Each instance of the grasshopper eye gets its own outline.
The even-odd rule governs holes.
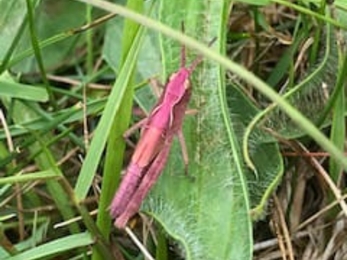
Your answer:
[[[189,89],[190,87],[190,82],[187,78],[184,82],[184,89]]]
[[[169,81],[171,81],[176,77],[177,73],[173,73],[169,78]]]

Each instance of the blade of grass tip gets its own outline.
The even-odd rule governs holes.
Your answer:
[[[29,24],[29,28],[32,44],[34,51],[36,59],[42,78],[44,84],[53,106],[56,111],[57,108],[57,104],[51,88],[49,83],[47,77],[39,45],[37,36],[34,22],[33,9],[32,1],[30,0],[26,0],[28,13],[27,11]]]
[[[0,89],[0,96],[4,97],[4,96],[12,98],[17,98],[23,100],[27,100],[40,102],[44,102],[48,101],[48,95],[46,90],[42,88],[36,87],[31,85],[11,82],[9,82],[5,80],[0,79],[1,88]],[[6,76],[7,73],[2,74]]]

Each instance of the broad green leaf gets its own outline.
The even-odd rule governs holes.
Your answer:
[[[255,173],[250,170],[246,167],[244,169],[244,173],[247,177],[247,182],[249,189],[252,211],[252,217],[256,220],[264,216],[269,197],[280,182],[283,172],[283,164],[282,159],[277,142],[277,140],[272,138],[273,142],[264,142],[264,140],[270,140],[271,136],[267,133],[258,129],[251,137],[252,142],[250,152],[251,157],[256,169]],[[227,87],[228,103],[231,120],[237,127],[236,135],[237,134],[240,146],[241,146],[244,135],[244,131],[250,122],[259,111],[250,101],[248,97],[241,93],[240,88],[231,85]]]
[[[224,71],[215,64],[211,64],[207,62],[193,73],[193,97],[190,107],[198,109],[197,115],[186,117],[184,124],[185,137],[190,159],[187,177],[184,173],[184,166],[179,146],[176,142],[171,150],[170,159],[162,176],[146,201],[144,209],[156,218],[164,228],[174,239],[178,240],[185,255],[186,259],[250,259],[252,254],[251,219],[250,221],[248,195],[239,146],[233,122],[230,122],[226,105],[224,89]],[[162,1],[160,14],[163,22],[179,31],[183,20],[187,34],[195,37],[203,43],[207,43],[214,37],[218,37],[218,43],[214,44],[212,48],[223,52],[224,48],[223,42],[224,37],[222,28],[226,25],[227,11],[230,7],[228,2],[188,1]],[[162,36],[162,50],[164,73],[165,78],[179,69],[181,47],[177,42]],[[193,50],[187,49],[188,59],[188,65],[196,55]]]

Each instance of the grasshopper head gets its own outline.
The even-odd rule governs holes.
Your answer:
[[[169,79],[166,90],[167,97],[171,99],[172,98],[175,100],[179,100],[185,94],[186,90],[190,87],[189,78],[191,71],[187,68],[182,68],[177,71],[177,72],[172,74]]]

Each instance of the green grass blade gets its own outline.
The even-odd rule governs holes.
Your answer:
[[[52,103],[55,108],[57,107],[57,106],[52,90],[50,86],[46,75],[46,71],[42,57],[41,50],[39,46],[39,44],[36,30],[34,22],[34,8],[33,4],[31,0],[26,0],[27,6],[27,11],[29,24],[29,28],[31,39],[32,46],[34,50],[34,52],[39,68],[45,87]]]
[[[88,233],[80,233],[78,234],[71,235],[63,238],[52,241],[36,247],[26,251],[16,256],[8,257],[7,260],[20,260],[24,259],[29,260],[42,259],[46,259],[51,256],[63,252],[70,250],[75,250],[82,247],[94,244],[94,238]]]
[[[113,121],[122,103],[126,89],[131,78],[132,73],[131,73],[136,63],[136,58],[140,48],[140,43],[145,29],[141,29],[137,35],[133,45],[129,52],[126,60],[119,74],[116,82],[112,88],[112,90],[97,128],[94,135],[91,145],[81,169],[75,188],[75,194],[77,201],[83,200],[86,196],[91,184],[98,165],[112,126]]]
[[[346,102],[345,93],[346,80],[347,70],[347,57],[346,52],[340,51],[340,70],[338,74],[338,78],[336,86],[336,93],[334,93],[336,98],[334,101],[333,114],[331,134],[331,139],[334,144],[343,152],[344,151],[345,133],[346,129],[345,122],[345,106]],[[338,185],[341,180],[342,169],[341,165],[332,158],[329,165],[330,170],[330,174],[334,182]]]
[[[45,102],[48,101],[48,94],[46,90],[44,88],[34,87],[30,85],[27,85],[13,82],[9,82],[1,80],[0,83],[0,95],[12,98],[16,98],[28,100],[41,102]]]
[[[70,123],[82,120],[84,115],[81,107],[77,106],[73,106],[69,108],[63,109],[58,112],[51,113],[39,118],[27,119],[27,121],[20,124],[14,124],[9,126],[9,130],[12,137],[24,135],[31,131],[46,129],[48,119],[53,127],[57,123],[63,124]],[[100,113],[103,109],[106,103],[106,101],[103,97],[95,101],[87,102],[87,110],[86,115],[96,115]],[[4,130],[0,130],[0,139],[5,139],[6,137]]]
[[[115,118],[112,124],[110,134],[108,139],[105,160],[103,175],[102,189],[99,202],[99,210],[97,218],[97,225],[104,236],[109,237],[112,222],[108,209],[117,186],[120,180],[122,167],[123,167],[123,158],[125,147],[125,141],[123,137],[124,132],[129,128],[129,124],[132,112],[133,98],[134,90],[132,82],[135,66],[133,66],[129,73],[130,78],[119,109]],[[122,54],[120,58],[120,70],[124,66],[130,50],[134,44],[140,47],[140,43],[136,40],[142,41],[142,39],[136,39],[136,36],[143,33],[139,25],[132,21],[126,20],[124,23],[122,39]],[[128,7],[139,12],[143,12],[143,0],[132,0],[127,3]],[[103,259],[102,255],[97,251],[93,251],[92,260]],[[114,30],[110,25],[107,29],[108,39],[113,39]],[[115,51],[111,49],[111,50],[103,52],[105,56],[113,56]],[[113,20],[116,22],[119,24],[119,20]],[[133,59],[137,60],[137,56]]]
[[[0,185],[9,184],[15,183],[32,181],[49,179],[54,178],[61,177],[55,171],[51,170],[45,170],[47,171],[43,171],[32,173],[26,173],[23,175],[12,176],[8,177],[4,177],[0,178]]]

